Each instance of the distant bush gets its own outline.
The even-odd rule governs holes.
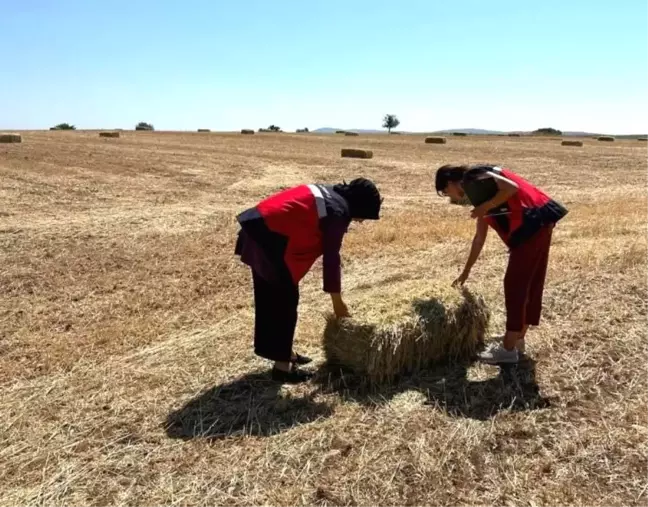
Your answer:
[[[281,132],[281,130],[279,126],[274,125],[270,125],[267,130],[273,132]]]
[[[543,135],[560,136],[562,135],[562,131],[552,128],[541,128],[532,132],[533,135]]]
[[[73,125],[66,123],[62,123],[57,125],[56,126],[51,128],[50,130],[76,130],[76,127]]]
[[[144,131],[153,131],[155,127],[151,124],[144,122],[140,122],[135,126],[135,130]]]

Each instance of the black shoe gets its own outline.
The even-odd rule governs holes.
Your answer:
[[[273,381],[284,383],[296,384],[308,381],[309,379],[313,377],[312,373],[302,371],[298,369],[294,368],[290,371],[287,372],[273,367],[271,375]]]
[[[290,359],[292,363],[300,365],[304,365],[308,364],[312,362],[312,360],[310,357],[301,355],[302,354],[295,354],[295,360]]]

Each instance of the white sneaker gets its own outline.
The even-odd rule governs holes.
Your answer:
[[[518,350],[514,349],[509,351],[505,349],[500,345],[495,345],[479,354],[479,359],[483,362],[488,364],[515,363],[519,362],[519,357]]]

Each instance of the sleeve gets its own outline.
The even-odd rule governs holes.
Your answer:
[[[341,290],[341,264],[340,251],[344,235],[347,231],[348,225],[348,221],[337,218],[332,218],[323,224],[322,232],[323,250],[323,290],[328,293],[339,293]]]

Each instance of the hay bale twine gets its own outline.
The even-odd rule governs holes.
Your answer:
[[[562,146],[570,146],[581,147],[583,146],[583,142],[582,141],[572,140],[563,140],[561,143]]]
[[[446,142],[446,138],[444,137],[426,137],[425,139],[425,143],[428,144],[445,144]]]
[[[448,280],[433,282],[429,280],[410,280],[389,287],[389,292],[378,297],[368,297],[352,305],[354,318],[338,320],[329,315],[324,333],[323,344],[327,361],[331,364],[345,367],[365,376],[371,384],[389,382],[399,375],[414,372],[438,361],[467,359],[474,355],[483,342],[488,325],[490,315],[483,298],[472,293],[467,288],[459,289],[452,288]]]
[[[347,136],[358,136],[359,134],[355,132],[345,132],[344,135]]]
[[[21,143],[22,139],[21,134],[15,133],[0,133],[0,143]]]
[[[98,137],[113,138],[119,138],[120,136],[120,132],[100,132]]]
[[[210,132],[212,131],[209,129],[197,129],[197,132],[201,133],[205,133]]]
[[[611,136],[600,136],[596,139],[599,141],[608,142],[614,142],[615,140],[615,138]]]
[[[373,158],[373,152],[370,150],[357,149],[347,148],[343,148],[341,151],[341,157],[346,158],[354,158],[369,159]]]
[[[255,133],[254,130],[250,129],[242,129],[241,132],[241,134],[248,135],[253,135]]]

